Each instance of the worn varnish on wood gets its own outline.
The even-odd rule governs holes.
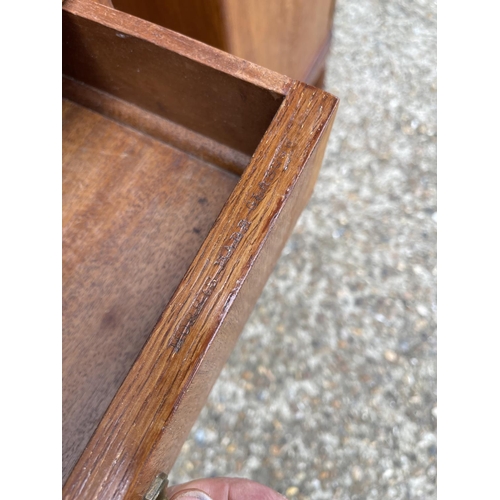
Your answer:
[[[231,350],[297,218],[311,194],[338,103],[334,97],[92,0],[67,0],[63,5],[63,278],[63,497],[69,499],[141,499],[155,475],[169,470]]]
[[[299,80],[314,84],[320,83],[328,49],[330,45],[335,0],[160,0],[112,0],[114,7],[186,35],[260,65]]]

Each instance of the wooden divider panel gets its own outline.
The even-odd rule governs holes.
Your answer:
[[[67,0],[63,6],[63,74],[135,105],[248,155],[252,155],[281,104],[290,80],[270,71],[259,71],[258,67],[161,27],[94,2],[82,0]]]

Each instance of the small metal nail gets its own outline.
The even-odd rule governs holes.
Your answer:
[[[146,494],[144,495],[143,500],[168,500],[162,493],[164,489],[168,484],[168,479],[166,474],[162,472],[157,475],[151,484]]]

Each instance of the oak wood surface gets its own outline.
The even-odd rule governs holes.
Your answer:
[[[170,298],[192,261],[224,203],[232,191],[239,178],[112,121],[65,99],[63,105],[63,476],[64,480],[76,462]]]
[[[114,7],[121,10],[181,33],[260,65],[299,80],[313,84],[317,82],[325,63],[326,55],[330,42],[335,0],[125,0],[113,0]]]
[[[182,443],[195,420],[247,317],[296,218],[306,202],[321,161],[322,153],[337,103],[335,98],[316,89],[297,83],[291,89],[238,184],[231,195],[176,292],[167,306],[152,334],[111,404],[65,485],[63,492],[66,499],[136,499],[141,497],[156,474],[171,467]],[[294,192],[294,208],[283,209]],[[249,278],[252,285],[242,288]]]

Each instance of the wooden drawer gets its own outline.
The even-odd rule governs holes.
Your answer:
[[[338,104],[335,96],[272,72],[151,23],[90,0],[67,0],[63,5],[63,459],[64,499],[141,499],[157,474],[169,471],[259,295],[299,215],[312,191]]]

